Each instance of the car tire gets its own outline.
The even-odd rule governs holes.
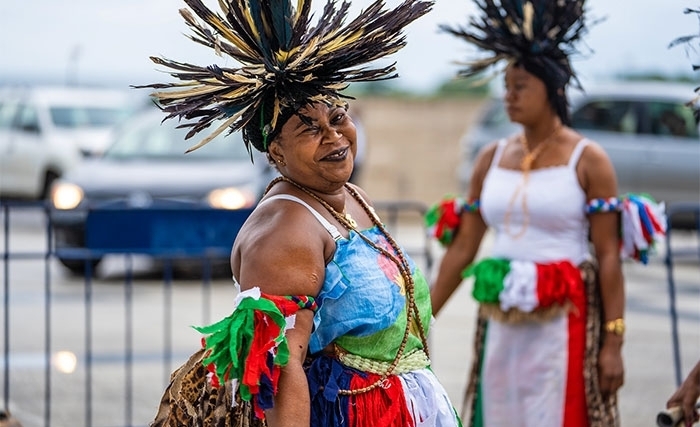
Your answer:
[[[83,276],[86,272],[86,260],[78,259],[74,259],[58,258],[61,264],[65,267],[74,275],[79,276],[77,275]],[[93,274],[100,263],[102,259],[101,258],[97,258],[90,261],[91,267]]]
[[[54,181],[58,179],[60,175],[54,171],[48,170],[45,175],[43,187],[40,196],[41,200],[45,200],[49,198],[51,193],[51,187]]]

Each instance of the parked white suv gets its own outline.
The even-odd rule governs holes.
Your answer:
[[[84,155],[99,155],[106,147],[110,139],[109,133],[114,125],[130,115],[137,106],[135,95],[126,90],[94,88],[58,87],[10,87],[0,90],[0,197],[43,198],[48,196],[51,183],[78,163]]]

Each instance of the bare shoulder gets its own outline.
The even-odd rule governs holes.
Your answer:
[[[481,189],[487,173],[493,161],[499,142],[500,141],[494,141],[481,148],[474,161],[474,166],[473,166],[468,197],[471,198],[480,198]]]
[[[474,171],[487,171],[492,163],[498,146],[501,141],[494,141],[481,148],[476,157],[474,161]]]
[[[580,161],[577,166],[577,173],[583,188],[589,198],[606,197],[617,196],[617,180],[614,168],[610,159],[603,147],[593,140],[587,140],[587,144],[581,155]]]
[[[586,139],[587,144],[582,154],[581,160],[591,163],[597,164],[606,163],[610,164],[610,160],[606,152],[602,146],[594,140]]]
[[[335,245],[331,237],[307,208],[297,202],[286,200],[275,200],[259,205],[252,213],[240,231],[234,244],[231,260],[232,271],[244,290],[256,286],[268,293],[278,295],[317,295],[323,283],[328,245]]]

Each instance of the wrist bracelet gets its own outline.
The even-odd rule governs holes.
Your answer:
[[[624,335],[625,329],[625,323],[623,318],[619,318],[613,320],[607,321],[604,326],[605,331],[620,336]]]

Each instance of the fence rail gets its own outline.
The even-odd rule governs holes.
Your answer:
[[[195,349],[199,337],[186,326],[209,323],[213,318],[228,314],[233,296],[230,275],[214,275],[214,263],[228,257],[233,237],[218,238],[227,231],[227,224],[243,220],[227,212],[162,210],[158,211],[113,209],[91,212],[88,218],[86,248],[57,250],[49,208],[42,203],[1,202],[3,273],[2,296],[2,403],[25,427],[76,426],[145,426],[155,413],[160,396],[172,370]],[[426,209],[421,203],[382,201],[375,206],[390,230],[428,275],[432,267],[433,259],[429,241],[422,226],[422,217]],[[73,276],[59,264],[59,257],[85,261],[85,275]],[[110,258],[111,271],[103,265],[94,270],[92,260],[97,258]],[[183,265],[189,265],[190,275],[179,277],[178,272]]]

